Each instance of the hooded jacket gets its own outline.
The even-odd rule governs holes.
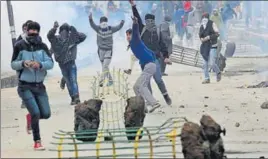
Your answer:
[[[142,35],[141,34],[141,38],[145,45],[151,50],[155,53],[156,57],[157,58],[161,58],[163,56],[165,58],[169,58],[168,51],[167,47],[161,38],[162,37],[158,35],[158,32],[159,30],[155,32],[152,32],[146,29]],[[135,5],[133,6],[132,7],[133,14],[136,18],[137,16],[139,29],[140,35],[146,26],[144,25],[137,9]],[[154,33],[154,35],[156,34],[158,36],[153,36]],[[157,29],[159,29],[158,27]]]
[[[70,61],[72,61],[76,60],[77,52],[77,45],[84,41],[86,39],[86,35],[83,33],[78,32],[75,27],[71,26],[69,29],[68,34],[69,34],[67,38],[60,37],[62,36],[60,35],[56,35],[55,36],[57,28],[53,28],[48,32],[47,37],[51,44],[51,50],[53,51],[55,59],[59,64],[64,64]],[[70,34],[69,32],[70,30]]]
[[[11,62],[11,65],[12,69],[17,71],[19,81],[27,83],[42,83],[44,80],[47,74],[47,70],[52,69],[54,65],[53,61],[49,52],[47,45],[43,43],[40,37],[39,37],[35,44],[31,44],[26,42],[26,40],[21,40],[16,43],[14,47],[13,54]],[[39,69],[27,68],[24,67],[24,61],[27,61],[25,60],[36,61],[40,63],[40,67]]]
[[[220,11],[217,11],[218,15],[217,16],[213,14],[212,15],[210,19],[216,24],[219,29],[222,25],[223,23],[223,22],[222,18],[219,12]]]
[[[188,13],[187,20],[187,26],[195,26],[196,22],[196,18],[195,13],[196,9],[193,7],[192,6]]]
[[[163,23],[162,24],[161,23],[159,27],[160,31],[160,34],[163,41],[168,48],[168,53],[171,54],[172,52],[172,38],[170,28],[171,18],[168,16],[166,16]]]
[[[226,4],[223,8],[222,13],[221,12],[222,19],[224,23],[229,20],[233,18],[233,15],[237,16],[235,15],[237,15],[234,10],[230,7],[230,4]]]

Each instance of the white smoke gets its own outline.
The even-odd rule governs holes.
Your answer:
[[[85,33],[88,36],[85,42],[78,46],[78,53],[77,62],[79,65],[79,61],[93,61],[96,65],[99,70],[100,66],[97,56],[96,34],[89,25],[86,13],[81,21],[77,22],[76,19],[81,19],[81,9],[79,13],[77,7],[82,6],[80,7],[86,6],[88,2],[84,1],[77,1],[71,2],[65,1],[12,1],[13,11],[14,15],[15,27],[17,37],[21,34],[22,30],[22,24],[29,20],[33,20],[38,22],[41,26],[41,30],[40,34],[43,40],[48,46],[50,49],[50,44],[47,39],[46,35],[53,25],[56,20],[61,24],[65,22],[75,26],[81,32]],[[10,63],[13,51],[12,46],[10,30],[7,11],[7,6],[5,1],[1,1],[1,69],[2,73],[12,71],[10,67]],[[123,66],[128,66],[129,60],[124,60],[129,57],[129,53],[125,53],[125,50],[121,48],[126,48],[127,44],[124,39],[118,40],[114,36],[114,55],[112,63],[112,66],[120,67]],[[53,74],[60,74],[60,71],[56,63],[52,73]],[[107,2],[103,3],[105,4],[99,3],[102,4],[103,10],[107,10],[105,5]]]
[[[40,34],[44,42],[49,46],[51,46],[47,39],[46,35],[49,30],[53,25],[54,21],[57,20],[61,23],[65,22],[69,23],[78,16],[75,11],[72,7],[68,5],[68,2],[61,2],[53,1],[55,2],[47,1],[12,1],[13,12],[14,16],[15,26],[17,37],[22,33],[22,24],[29,20],[33,20],[38,22],[41,26],[41,30]],[[1,46],[1,71],[3,72],[7,71],[11,71],[10,64],[11,59],[13,50],[12,47],[11,37],[9,24],[8,20],[7,7],[5,1],[1,1]]]

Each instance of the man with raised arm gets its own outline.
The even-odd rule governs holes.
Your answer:
[[[109,66],[111,62],[113,51],[113,34],[118,31],[122,28],[124,24],[124,20],[121,21],[119,25],[115,26],[109,26],[108,23],[108,18],[104,16],[100,18],[100,24],[98,25],[95,24],[92,17],[92,13],[90,13],[89,18],[90,26],[91,26],[93,30],[95,30],[97,34],[97,38],[98,52],[99,58],[102,65],[102,76],[99,85],[101,88],[103,85],[104,79],[108,77],[109,81],[107,84],[107,86],[111,86],[113,84],[113,80],[111,75],[109,71]]]
[[[144,25],[135,5],[133,0],[129,1],[132,6],[133,15],[137,18],[137,22],[139,27],[139,31],[141,40],[144,42],[145,46],[153,52],[156,57],[156,62],[155,60],[156,67],[156,71],[153,77],[165,100],[168,105],[169,105],[173,104],[169,96],[164,82],[162,78],[162,75],[160,61],[161,58],[164,58],[165,63],[170,64],[169,56],[168,52],[167,47],[159,35],[155,22],[155,18],[154,15],[150,14],[146,14],[145,16],[145,20],[146,24]],[[148,87],[151,93],[152,93],[150,82],[149,81],[148,86]],[[144,65],[141,65],[142,70],[145,68]]]
[[[139,31],[138,20],[136,17],[133,17],[133,24],[132,29],[130,29],[126,31],[127,36],[127,40],[128,40],[130,45],[129,45],[132,51],[135,56],[139,61],[140,64],[143,68],[142,72],[140,76],[135,83],[133,88],[136,95],[137,96],[142,96],[152,107],[149,111],[150,113],[161,106],[156,100],[153,96],[148,87],[151,79],[154,74],[155,74],[156,70],[156,66],[155,62],[156,60],[154,52],[153,52],[148,48],[146,46],[141,39]],[[146,110],[148,110],[147,108],[146,106]]]
[[[77,46],[81,43],[86,39],[86,35],[84,33],[78,32],[76,28],[66,23],[62,24],[60,27],[59,26],[58,21],[54,22],[53,28],[48,32],[47,37],[48,39],[51,44],[51,49],[53,52],[55,59],[58,63],[61,70],[63,77],[63,81],[62,79],[61,84],[65,82],[67,86],[69,94],[71,98],[71,105],[75,105],[79,103],[80,103],[79,91],[77,79],[77,69],[75,61],[77,56]],[[58,26],[59,28],[59,35],[55,35],[58,28]]]

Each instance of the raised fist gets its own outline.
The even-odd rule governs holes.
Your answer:
[[[53,26],[56,30],[59,26],[59,25],[57,21],[55,21]]]
[[[134,0],[129,0],[129,3],[132,5],[134,5]]]
[[[137,23],[138,21],[138,19],[134,16],[132,17],[131,17],[133,21],[133,23]]]
[[[89,15],[89,19],[92,19],[92,13],[90,11]]]

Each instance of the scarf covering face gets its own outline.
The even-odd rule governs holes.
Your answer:
[[[59,33],[59,37],[62,41],[66,41],[68,39],[69,35],[69,31],[65,30],[63,30]]]
[[[106,22],[101,22],[100,24],[100,28],[103,29],[109,28],[108,27],[108,23]]]
[[[208,18],[203,18],[202,20],[202,24],[204,28],[205,29],[208,22]]]
[[[145,26],[146,30],[151,31],[149,32],[156,31],[157,31],[157,26],[156,28],[155,20],[151,19],[146,19],[145,22],[146,25]]]
[[[26,42],[30,43],[31,44],[36,45],[42,43],[42,40],[40,36],[38,35],[40,34],[28,34],[26,38]]]

